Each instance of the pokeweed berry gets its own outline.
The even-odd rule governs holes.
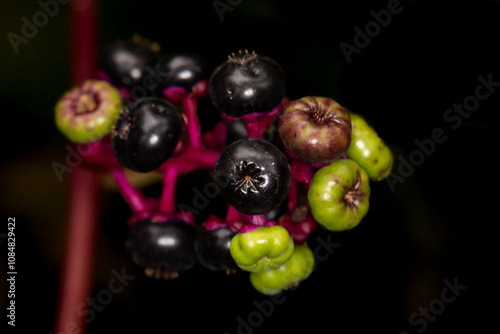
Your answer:
[[[269,57],[252,53],[240,51],[238,54],[233,53],[228,60],[217,67],[211,75],[209,83],[209,91],[211,99],[214,104],[219,110],[223,118],[233,121],[240,119],[250,120],[258,118],[273,111],[279,106],[285,94],[285,80],[284,71],[278,63]]]
[[[94,141],[101,138],[110,133],[120,113],[122,106],[122,102],[119,92],[111,85],[104,81],[96,80],[87,80],[80,86],[73,88],[62,96],[55,106],[55,120],[58,128],[70,141],[81,143]]]
[[[231,241],[236,234],[229,226],[222,226],[210,230],[204,229],[200,230],[196,238],[195,249],[198,260],[203,266],[211,270],[218,271],[223,270],[230,271],[237,268],[237,266],[234,260],[231,256],[230,249]]]
[[[276,269],[285,263],[292,256],[294,248],[294,244],[292,239],[284,227],[277,225],[272,226],[263,226],[247,232],[237,234],[232,238],[230,249],[231,255],[239,267],[244,270],[252,272],[263,272],[272,269]]]
[[[252,215],[263,214],[275,208],[287,197],[291,182],[291,170],[285,155],[274,145],[266,141],[258,139],[243,139],[232,143],[226,147],[219,156],[215,165],[215,180],[220,189],[221,193],[232,206],[239,212]]]
[[[148,97],[139,100],[129,107],[124,109],[115,125],[111,138],[112,150],[117,160],[126,168],[139,172],[149,172],[158,168],[168,159],[173,155],[176,146],[182,134],[182,120],[179,113],[173,105],[164,99],[157,97]]]
[[[357,162],[367,173],[371,180],[375,181],[379,181],[387,177],[391,172],[394,159],[392,152],[382,139],[378,135],[374,128],[369,125],[363,116],[351,112],[352,130],[352,141],[350,146],[346,153],[347,157]]]
[[[369,178],[367,174],[355,161],[348,159],[339,159],[326,166],[319,169],[315,174],[307,195],[312,215],[322,226],[331,231],[343,231],[351,229],[359,224],[363,217],[367,214],[369,207],[369,199],[370,193]]]
[[[150,75],[158,58],[156,51],[141,41],[131,40],[117,41],[109,45],[101,54],[98,65],[99,69],[110,81],[115,86],[131,90],[135,87],[141,87],[145,85],[144,81],[147,75]]]
[[[181,88],[187,93],[193,92],[197,84],[203,81],[208,81],[212,72],[212,66],[207,59],[196,53],[175,53],[160,59],[155,67],[158,72],[159,87],[161,92],[170,87]]]
[[[281,266],[279,268],[258,273],[254,272],[250,272],[250,281],[253,287],[262,294],[269,295],[275,295],[281,293],[282,291],[297,285],[302,281],[308,278],[313,271],[315,262],[312,250],[305,244],[300,244],[295,246],[292,257]]]
[[[351,122],[349,112],[335,101],[329,98],[323,97],[307,96],[300,99],[290,102],[284,109],[279,121],[279,132],[281,139],[287,150],[295,156],[309,162],[316,164],[327,164],[341,157],[348,150],[351,140]]]
[[[163,222],[154,222],[148,219],[136,222],[130,229],[126,242],[126,247],[135,263],[140,266],[144,267],[149,275],[153,274],[157,277],[172,278],[176,276],[178,272],[192,268],[197,261],[195,250],[195,244],[197,229],[193,226],[182,220],[171,220]]]

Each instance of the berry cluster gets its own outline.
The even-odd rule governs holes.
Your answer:
[[[282,67],[271,58],[245,50],[231,55],[214,69],[203,56],[191,53],[161,54],[157,44],[136,40],[114,42],[101,54],[98,78],[88,81],[64,94],[55,107],[57,126],[68,139],[86,147],[85,163],[96,171],[109,173],[114,179],[132,212],[126,246],[134,262],[145,269],[146,275],[158,278],[172,278],[199,263],[210,270],[232,272],[240,269],[250,272],[250,283],[262,294],[275,294],[307,278],[314,268],[314,257],[307,243],[308,235],[319,227],[332,231],[345,231],[357,226],[369,210],[370,182],[381,180],[390,173],[393,161],[392,152],[362,116],[349,111],[330,98],[311,96],[290,100],[285,94],[285,76]],[[225,216],[210,214],[202,223],[197,222],[193,213],[180,210],[175,196],[178,177],[196,170],[205,170],[212,174],[216,187],[227,203]],[[159,198],[148,198],[127,180],[125,169],[142,173],[153,172],[162,173],[162,189]],[[213,128],[202,132],[198,114],[198,99],[209,99],[220,113],[221,118]]]

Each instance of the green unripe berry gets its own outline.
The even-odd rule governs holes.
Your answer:
[[[369,207],[370,188],[368,175],[354,160],[348,159],[338,159],[330,164],[321,168],[315,173],[311,186],[308,191],[308,200],[311,210],[313,216],[322,226],[331,231],[343,231],[351,229],[358,225],[362,218],[367,214]]]
[[[121,111],[122,105],[120,94],[113,86],[104,81],[94,80],[88,80],[78,87],[72,89],[63,95],[56,105],[55,110],[55,120],[58,128],[70,141],[81,143],[94,141],[101,138],[110,133]]]
[[[382,139],[378,135],[376,131],[369,125],[363,117],[355,113],[351,113],[352,131],[352,139],[351,144],[346,153],[347,157],[355,161],[365,170],[372,181],[378,181],[383,179],[389,175],[391,171],[394,159],[392,152]]]
[[[261,227],[251,231],[235,235],[231,241],[230,250],[231,255],[239,267],[244,270],[254,272],[263,272],[272,269],[276,269],[288,260],[292,255],[294,248],[294,244],[292,239],[285,228],[276,224],[275,226]]]
[[[267,295],[275,295],[295,285],[309,277],[313,270],[315,262],[313,252],[306,244],[295,245],[295,249],[290,259],[281,266],[279,268],[260,273],[250,273],[250,281],[254,288],[261,293]]]

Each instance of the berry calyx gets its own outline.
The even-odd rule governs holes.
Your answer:
[[[121,98],[119,92],[112,86],[105,81],[95,80],[87,80],[80,86],[72,89],[63,95],[57,103],[55,109],[55,118],[58,129],[71,141],[80,143],[91,142],[101,138],[110,133],[120,113],[122,106]]]
[[[220,155],[215,165],[215,180],[222,194],[230,204],[238,211],[245,214],[253,215],[264,214],[276,207],[287,197],[291,182],[291,173],[289,164],[283,153],[274,145],[266,141],[258,139],[241,139],[227,146]]]
[[[369,207],[369,199],[370,193],[369,178],[367,174],[355,161],[348,159],[339,159],[326,166],[319,169],[315,174],[307,195],[312,215],[322,226],[331,231],[342,231],[351,229],[358,225],[363,218],[367,214]]]
[[[126,168],[139,172],[149,172],[158,168],[168,159],[172,156],[182,133],[182,120],[176,108],[170,103],[164,99],[156,97],[148,97],[139,100],[130,107],[124,109],[115,125],[111,138],[112,149],[118,161]]]
[[[194,226],[181,220],[172,220],[164,222],[153,222],[148,219],[136,222],[130,229],[126,242],[126,247],[135,263],[145,268],[147,274],[155,274],[155,277],[171,278],[176,277],[178,272],[189,269],[195,265],[197,259],[194,248],[197,230]]]
[[[211,75],[209,83],[209,91],[211,99],[214,104],[219,110],[223,118],[232,121],[240,119],[249,120],[253,120],[276,110],[285,94],[285,79],[284,72],[280,65],[272,59],[262,55],[257,55],[255,52],[249,53],[246,49],[245,52],[233,53],[228,60],[217,67]]]
[[[271,269],[275,269],[283,265],[292,256],[294,248],[294,243],[286,229],[278,225],[272,226],[260,227],[244,233],[239,233],[234,236],[231,242],[230,251],[233,258],[238,266],[245,271],[258,272],[263,272]]]
[[[351,142],[351,122],[349,112],[335,101],[329,98],[323,97],[307,96],[300,99],[290,102],[284,109],[279,121],[279,132],[283,143],[287,150],[293,155],[299,158],[314,164],[327,164],[341,157],[347,150]]]

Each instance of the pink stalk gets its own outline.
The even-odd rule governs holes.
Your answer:
[[[178,176],[181,174],[187,173],[196,169],[213,169],[219,154],[218,152],[213,151],[196,149],[189,147],[179,156],[172,158],[165,163],[161,168],[163,175],[163,184],[162,193],[159,206],[159,210],[164,213],[169,214],[175,213],[176,202],[175,199],[175,189]]]
[[[175,165],[170,165],[164,173],[163,178],[163,185],[161,198],[159,208],[161,212],[168,214],[174,214],[176,206],[175,193],[176,183],[178,175],[179,175],[178,170]]]
[[[123,169],[114,169],[110,171],[110,173],[120,190],[122,195],[125,200],[129,205],[134,215],[138,216],[142,214],[146,213],[148,208],[144,199],[141,192],[133,187],[130,183],[125,176]]]
[[[259,138],[260,136],[259,130],[260,128],[260,121],[258,118],[257,120],[245,121],[245,130],[246,128],[248,138]]]
[[[92,290],[92,282],[99,217],[99,210],[98,206],[100,189],[97,175],[82,165],[76,167],[70,175],[68,211],[68,225],[65,256],[64,256],[58,294],[56,317],[54,325],[54,333],[59,333],[77,330],[83,333],[86,328],[85,316],[78,313],[78,306],[87,300]],[[76,86],[88,79],[93,78],[95,71],[95,62],[96,30],[95,20],[97,12],[97,5],[95,0],[75,0],[70,3],[71,40],[72,78],[72,84]]]
[[[232,226],[233,223],[241,221],[243,219],[243,215],[233,207],[229,205],[228,208],[226,216],[226,222]]]
[[[252,224],[256,225],[263,226],[266,222],[265,216],[262,214],[258,215],[253,215],[251,216],[251,220]]]
[[[197,114],[197,99],[193,97],[188,95],[182,101],[183,111],[187,118],[187,127],[190,146],[194,148],[201,148],[201,128]]]

